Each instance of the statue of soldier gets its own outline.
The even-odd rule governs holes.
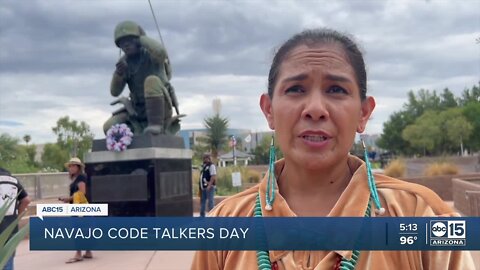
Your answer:
[[[103,127],[105,133],[113,125],[119,123],[127,123],[133,130],[134,134],[150,133],[155,134],[176,134],[180,128],[180,118],[185,115],[179,115],[177,99],[173,87],[170,83],[171,75],[171,68],[166,50],[160,43],[146,36],[145,32],[139,25],[132,21],[123,21],[116,26],[114,34],[115,43],[124,53],[116,65],[110,88],[112,96],[116,97],[120,95],[127,83],[130,91],[129,99],[122,97],[115,101],[111,105],[122,103],[125,107],[114,112],[111,118],[106,121]],[[172,106],[176,109],[177,115],[172,118]]]

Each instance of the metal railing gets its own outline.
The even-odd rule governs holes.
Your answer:
[[[44,173],[22,174],[15,174],[12,176],[16,177],[29,195],[32,200],[37,200],[49,198],[53,198],[68,195],[69,191],[69,186],[71,182],[66,171],[61,173]]]

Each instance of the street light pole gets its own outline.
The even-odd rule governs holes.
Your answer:
[[[233,149],[233,161],[235,167],[237,164],[235,152],[236,144],[236,139],[234,135],[231,136],[231,141]]]

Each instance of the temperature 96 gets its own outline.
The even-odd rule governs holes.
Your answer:
[[[414,244],[418,237],[416,236],[401,236],[400,239],[400,244],[403,245],[410,245]]]

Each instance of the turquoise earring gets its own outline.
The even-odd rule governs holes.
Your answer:
[[[274,168],[275,158],[276,160],[275,154],[274,135],[272,135],[272,137],[269,154],[269,163],[268,178],[266,192],[266,197],[265,210],[270,211],[272,210],[273,203],[275,198],[275,181],[276,183]]]
[[[370,192],[376,207],[375,212],[378,215],[383,215],[385,212],[385,210],[381,205],[379,197],[376,186],[375,180],[373,175],[371,171],[371,165],[369,160],[368,155],[367,149],[363,140],[362,141],[361,139],[364,150],[364,156],[367,169],[367,175]]]

